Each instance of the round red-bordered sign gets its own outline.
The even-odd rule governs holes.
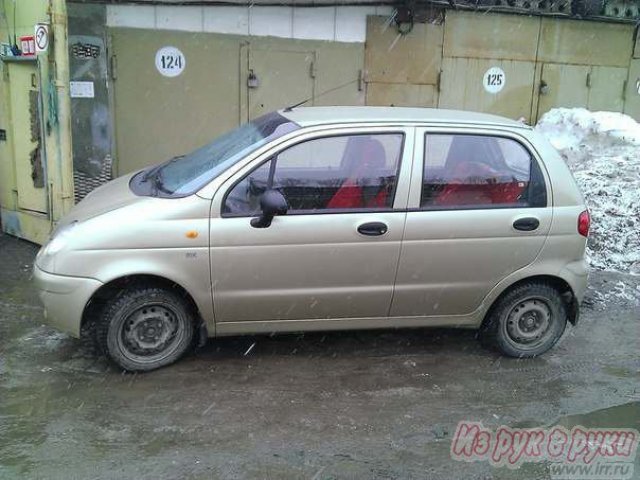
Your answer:
[[[36,52],[42,52],[48,50],[49,39],[48,26],[43,24],[37,24],[35,30],[34,41],[35,39]]]

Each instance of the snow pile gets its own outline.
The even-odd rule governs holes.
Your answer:
[[[591,229],[587,252],[592,268],[629,272],[640,274],[640,125],[627,115],[611,112],[592,112],[580,108],[574,109],[558,108],[550,111],[541,118],[536,128],[541,133],[557,148],[571,170],[585,198],[592,216]]]

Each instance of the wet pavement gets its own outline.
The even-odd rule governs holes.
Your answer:
[[[461,420],[479,421],[493,430],[500,425],[519,427],[562,425],[640,428],[640,277],[611,273],[594,273],[578,328],[569,327],[558,347],[541,358],[529,360],[506,359],[479,347],[474,332],[437,329],[350,332],[215,339],[174,366],[143,375],[123,374],[94,353],[89,342],[79,342],[42,325],[43,313],[29,279],[36,246],[0,234],[0,479],[82,479],[105,478],[168,479],[243,478],[304,479],[433,478],[437,479],[550,478],[547,464],[527,464],[516,470],[451,460],[449,449],[455,426]],[[640,467],[636,458],[634,478],[640,478]]]

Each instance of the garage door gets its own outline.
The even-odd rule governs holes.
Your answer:
[[[280,109],[311,99],[307,105],[313,105],[314,83],[315,53],[311,51],[295,51],[264,49],[251,46],[249,53],[249,73],[252,77],[248,78],[247,85],[249,89],[249,118],[253,119],[269,112]]]
[[[538,118],[553,108],[560,107],[586,107],[589,98],[588,83],[588,76],[590,72],[590,66],[580,65],[544,64],[542,68],[540,95],[538,106]]]
[[[122,29],[110,30],[114,95],[114,111],[116,146],[116,174],[121,175],[192,150],[244,122],[268,112],[300,102],[315,95],[308,105],[362,104],[364,100],[359,80],[363,66],[364,44],[281,39],[267,37],[253,38],[222,34]]]
[[[624,112],[639,121],[640,121],[640,59],[633,59],[631,62],[626,87]]]
[[[604,110],[622,112],[624,105],[624,93],[628,72],[627,68],[595,66],[591,68],[589,80],[589,90],[588,109],[594,111]]]
[[[515,119],[522,117],[529,120],[533,92],[531,87],[534,76],[535,62],[519,61],[464,58],[445,58],[443,62],[442,87],[439,104],[439,108],[452,108],[494,113]],[[490,88],[485,88],[485,75],[489,70],[495,68],[504,71],[503,80],[504,84],[499,91],[494,91]]]
[[[116,140],[116,172],[121,175],[190,151],[238,125],[240,120],[239,101],[239,50],[238,41],[229,36],[211,34],[127,29],[115,29],[111,32],[114,72],[114,112]]]
[[[367,20],[367,40],[365,50],[365,65],[367,88],[366,101],[367,105],[436,107],[438,102],[438,84],[442,64],[443,26],[438,23],[416,23],[408,35],[400,35],[394,25],[385,17],[370,16]]]

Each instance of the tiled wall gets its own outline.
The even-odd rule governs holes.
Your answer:
[[[215,6],[149,6],[127,5],[107,5],[107,25],[113,27],[147,28],[262,36],[347,42],[364,42],[366,35],[366,15],[392,15],[393,7],[383,6],[305,7]]]

